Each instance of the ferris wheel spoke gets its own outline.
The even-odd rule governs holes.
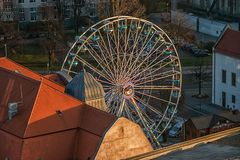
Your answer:
[[[89,43],[88,43],[87,47],[88,46],[92,49],[90,50],[88,47],[87,48],[86,46],[87,50],[94,59],[102,69],[107,75],[111,81],[114,81],[114,78],[112,74],[111,75],[111,70],[107,62],[104,62],[104,61],[97,53]],[[79,58],[80,58],[79,54],[78,57]],[[96,57],[94,56],[96,55]],[[95,55],[94,54],[95,52]]]
[[[113,86],[113,83],[103,80],[99,78],[96,78],[96,80],[102,84],[107,84]],[[109,88],[110,88],[110,87],[109,86]]]
[[[103,41],[100,41],[104,44],[102,45],[104,49],[108,55],[108,56],[110,59],[112,63],[112,69],[110,69],[113,73],[112,72],[113,78],[115,74],[115,78],[116,77],[115,73],[116,75],[116,69],[113,57],[112,54],[113,56],[112,49],[110,47],[110,42],[107,43],[109,43],[109,50],[108,48],[105,41],[102,39],[104,39],[101,33],[98,31],[98,32],[100,36]],[[107,59],[104,54],[105,54],[105,51],[104,53],[102,49],[101,55],[104,56],[106,63],[110,63],[107,61]],[[107,32],[107,40],[109,41],[109,36]],[[109,68],[111,68],[110,66]]]
[[[136,47],[138,44],[138,40],[140,39],[141,35],[142,32],[145,26],[145,23],[144,23],[139,32],[138,29],[134,38],[132,50],[130,53],[130,56],[127,62],[126,66],[128,66],[128,69],[130,65],[131,67],[131,63],[134,53],[136,52],[134,52],[136,48]],[[137,26],[140,26],[141,24],[141,22],[138,22]]]
[[[75,72],[71,70],[68,70],[64,68],[62,70],[66,71],[68,74],[70,73],[74,73],[72,74],[76,75],[80,73],[76,72]]]
[[[160,145],[157,139],[151,129],[148,123],[147,122],[147,121],[143,115],[142,114],[139,108],[139,107],[136,102],[135,99],[132,98],[131,100],[132,100],[134,106],[136,111],[137,111],[137,113],[140,118],[141,122],[145,129],[147,129],[147,132],[151,135],[151,139],[156,143],[159,145]]]
[[[119,43],[118,34],[119,31],[115,29],[115,31],[114,29],[112,33],[113,37],[113,40],[115,48],[116,58],[116,79],[119,79],[119,67],[120,59],[119,55],[120,53],[119,49],[119,45],[118,41]],[[113,28],[115,28],[113,24],[111,24]],[[119,26],[119,22],[118,20],[118,24]]]
[[[168,118],[163,116],[163,115],[162,111],[157,110],[157,109],[149,104],[148,104],[142,100],[141,101],[141,97],[140,99],[139,97],[135,95],[134,98],[141,103],[146,106],[146,107],[157,115],[161,117],[164,117],[165,121],[166,120],[170,120]]]
[[[152,58],[154,53],[155,54],[157,50],[163,46],[165,44],[167,44],[165,42],[163,43],[157,47],[154,51],[152,51],[153,47],[146,57],[136,68],[130,67],[129,71],[127,73],[131,75],[132,74],[137,70],[141,69],[140,68],[144,63],[145,62],[148,60],[150,60],[151,56]],[[166,50],[162,51],[158,56],[156,56],[153,60],[152,59],[150,64],[152,64],[159,58],[164,54],[162,53]]]
[[[161,63],[163,63],[164,62],[160,62],[159,66],[160,65],[160,66],[153,71],[150,71],[152,72],[147,75],[144,75],[143,73],[152,69],[154,69],[155,66],[159,64],[157,63],[156,63],[152,65],[145,68],[145,69],[134,76],[132,78],[133,80],[140,76],[140,75],[147,76],[151,76],[151,74],[156,73],[158,71],[159,71],[170,64],[174,61],[177,59],[173,59],[168,62],[166,64],[165,62],[162,66]]]
[[[166,103],[170,103],[174,105],[177,105],[175,103],[171,102],[169,102],[169,101],[155,96],[141,92],[142,91],[135,91],[136,93],[141,94],[148,97],[161,101]]]
[[[176,71],[169,70],[171,71],[166,71],[161,73],[155,74],[152,75],[154,76],[149,75],[138,79],[137,80],[133,80],[133,82],[134,82],[136,86],[142,85],[150,82],[154,82],[164,79],[172,77],[178,75],[180,75],[180,72]]]
[[[112,81],[107,77],[109,76],[107,76],[96,68],[83,59],[77,55],[76,56],[75,58],[83,64],[85,65],[90,69],[96,73],[103,78],[107,80],[109,80],[107,81],[111,84],[113,84]]]
[[[109,36],[114,33],[107,33],[107,37],[108,47],[110,52],[108,53],[110,53],[109,57],[110,57],[113,65],[115,78],[116,80],[117,76],[117,71],[116,64],[114,58],[114,54],[116,50],[116,46],[114,49],[113,47],[115,44],[113,39],[112,36]],[[112,27],[113,29],[113,24]]]
[[[133,62],[133,64],[132,62],[129,68],[134,68],[134,67],[139,60],[139,57],[142,55],[139,53],[136,58]],[[149,36],[151,32],[147,32],[149,33],[147,34],[145,39],[143,43],[143,47],[152,39],[153,35],[152,34],[151,38],[148,39]],[[139,39],[138,38],[138,40],[139,40]],[[138,41],[137,42],[138,44]]]
[[[140,85],[145,84],[151,82],[151,83],[156,82],[160,80],[164,80],[164,79],[166,80],[171,78],[171,81],[174,77],[174,80],[178,80],[180,78],[179,76],[181,73],[178,71],[172,70],[168,70],[170,71],[165,71],[161,73],[153,73],[153,76],[150,75],[152,74],[144,75],[143,76],[138,78],[139,79],[134,79],[133,81],[136,85]],[[177,78],[178,76],[179,78]]]
[[[117,113],[117,116],[120,117],[122,115],[124,107],[125,107],[125,102],[126,100],[124,98]]]
[[[124,107],[125,113],[126,111],[127,118],[128,118],[135,122],[135,118],[133,116],[133,111],[131,111],[132,107],[126,102],[129,100],[126,100],[125,103],[126,107]]]
[[[161,53],[152,60],[151,60],[150,64],[149,64],[144,68],[142,72],[138,72],[137,76],[138,75],[140,74],[144,71],[146,71],[153,68],[153,67],[161,64],[161,62],[162,64],[164,60],[168,58],[165,58],[160,61],[157,59],[159,58],[165,53],[163,52],[167,49],[164,49]],[[150,52],[148,56],[134,69],[131,69],[133,70],[129,73],[130,75],[133,74],[137,69],[141,69],[140,68],[148,58],[150,60],[149,58],[153,56],[151,55],[156,52]],[[165,43],[163,43],[158,47],[160,47]]]
[[[121,60],[120,65],[121,66],[119,74],[119,78],[122,79],[124,78],[124,72],[126,71],[124,71],[126,67],[126,60],[127,62],[126,53],[128,45],[128,38],[130,33],[130,29],[128,28],[127,27],[124,31],[124,32],[125,33],[121,34],[120,38],[121,36],[120,40],[122,40],[122,44],[121,42],[120,47],[121,52],[123,55]],[[124,23],[125,27],[128,26],[128,22],[126,19]]]
[[[156,33],[156,29],[154,28],[149,30],[144,42],[143,43],[142,45],[141,43],[142,47],[141,46],[140,50],[137,51],[138,55],[134,62],[132,63],[130,68],[135,68],[133,67],[137,66],[137,63],[140,56],[142,56],[143,51],[145,50],[148,44],[153,42],[152,40]],[[149,55],[153,50],[157,44],[160,40],[159,38],[158,41],[156,41],[150,51],[148,51],[148,56],[146,57],[150,57]],[[152,34],[150,38],[148,38],[151,32],[151,34]],[[158,47],[156,48],[160,48],[162,45],[162,44]]]
[[[170,85],[172,86],[135,86],[134,88],[137,90],[179,90],[181,89],[177,87]]]

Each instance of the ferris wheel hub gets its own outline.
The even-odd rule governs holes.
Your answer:
[[[133,98],[134,96],[134,84],[130,82],[126,83],[123,87],[123,92],[124,98],[129,99]]]

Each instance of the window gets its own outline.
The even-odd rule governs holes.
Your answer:
[[[12,6],[10,5],[6,5],[5,7],[5,11],[11,11],[12,10]]]
[[[21,13],[24,13],[24,8],[19,8],[19,12]]]
[[[32,12],[34,13],[30,13],[30,20],[32,21],[36,21],[36,13]]]
[[[200,6],[203,10],[204,6],[204,0],[200,0]]]
[[[36,12],[36,8],[34,7],[32,8],[30,8],[31,13],[32,12]]]
[[[232,95],[232,103],[235,104],[236,100],[236,99],[235,95]]]
[[[192,133],[192,138],[196,138],[197,137],[196,133]]]
[[[41,0],[41,2],[47,2],[47,0]]]
[[[20,16],[20,21],[25,21],[25,17],[24,16]]]
[[[232,73],[232,78],[231,76],[232,80],[232,86],[236,86],[236,73]]]
[[[31,0],[28,2],[32,2],[30,3],[35,2],[36,2],[36,0]]]
[[[19,0],[18,2],[20,3],[24,3],[24,0]]]
[[[225,5],[225,0],[222,0],[222,7],[226,6]]]
[[[226,83],[226,70],[222,70],[222,83]]]
[[[222,92],[222,106],[225,107],[226,107],[226,92]]]

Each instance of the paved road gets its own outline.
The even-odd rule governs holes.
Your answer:
[[[226,145],[214,144],[205,144],[207,145],[203,145],[190,150],[182,151],[178,151],[165,156],[161,156],[161,157],[157,159],[161,160],[226,160],[230,158],[235,158],[239,160],[240,158],[240,147],[234,147]]]

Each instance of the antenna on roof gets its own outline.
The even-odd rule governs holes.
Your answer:
[[[7,54],[7,44],[6,43],[4,44],[5,50],[5,57],[9,56]]]
[[[8,106],[8,119],[10,120],[17,114],[18,110],[18,104],[16,103],[9,103]]]
[[[60,110],[56,110],[56,113],[60,118],[63,114],[64,113]]]

